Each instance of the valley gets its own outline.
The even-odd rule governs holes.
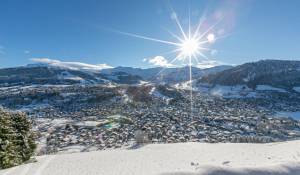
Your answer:
[[[38,155],[90,151],[121,148],[132,148],[135,144],[136,131],[140,131],[147,136],[146,143],[206,142],[211,143],[227,142],[248,143],[265,143],[292,140],[300,138],[300,121],[283,115],[277,116],[275,111],[295,111],[300,109],[300,94],[272,91],[256,92],[256,98],[230,98],[212,94],[207,91],[193,91],[192,111],[190,107],[190,91],[176,88],[166,85],[149,84],[145,85],[42,85],[7,87],[0,89],[0,104],[8,109],[26,112],[33,121],[33,125],[38,137]]]
[[[286,79],[282,78],[280,82],[261,78],[269,75],[299,71],[300,63],[296,62],[270,60],[244,64],[236,67],[226,66],[221,66],[205,69],[193,68],[192,95],[187,73],[187,67],[162,69],[158,68],[142,69],[126,67],[111,68],[100,70],[89,70],[78,67],[70,67],[39,65],[32,65],[16,68],[0,69],[0,105],[8,110],[25,112],[31,120],[37,137],[38,146],[37,155],[90,151],[134,147],[137,142],[137,135],[141,135],[141,143],[164,143],[197,142],[217,143],[222,142],[256,143],[280,142],[300,138],[300,122],[297,117],[293,118],[291,114],[296,114],[300,109],[300,94],[298,90],[299,85],[294,76],[287,76]],[[228,81],[240,77],[242,81],[237,83]],[[279,69],[281,64],[286,65]]]

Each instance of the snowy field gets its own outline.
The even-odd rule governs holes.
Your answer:
[[[45,156],[38,157],[38,162],[24,165],[6,170],[0,171],[0,175],[235,175],[239,174],[246,175],[287,175],[300,175],[300,141],[291,141],[289,142],[262,144],[245,144],[223,143],[216,144],[200,143],[157,144],[148,145],[137,149],[123,150],[125,149],[92,152]]]

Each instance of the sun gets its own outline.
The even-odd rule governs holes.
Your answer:
[[[193,90],[192,67],[194,63],[198,64],[201,62],[200,57],[206,60],[210,60],[205,54],[206,51],[213,51],[207,45],[215,43],[221,36],[216,36],[213,30],[216,26],[222,19],[222,18],[217,21],[212,26],[203,25],[206,19],[206,15],[201,17],[198,24],[195,29],[192,28],[190,22],[190,12],[189,10],[188,31],[184,31],[184,30],[174,10],[171,7],[172,11],[172,20],[174,20],[179,30],[179,34],[173,33],[167,29],[166,30],[172,37],[176,39],[176,41],[169,41],[136,34],[119,31],[113,30],[116,32],[125,35],[142,39],[156,42],[174,46],[174,50],[164,53],[167,54],[176,54],[174,59],[166,63],[169,65],[173,65],[174,62],[179,61],[186,63],[189,69],[189,74],[190,96],[190,101],[191,115],[192,117],[193,105]],[[158,74],[165,70],[164,67]]]
[[[199,53],[200,44],[196,39],[192,38],[188,39],[187,39],[182,42],[180,46],[181,53],[180,54],[184,57],[190,57],[197,54],[198,51]]]

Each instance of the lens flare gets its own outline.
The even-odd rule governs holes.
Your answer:
[[[215,39],[215,35],[211,33],[207,36],[208,43],[209,42],[210,43],[214,43]]]

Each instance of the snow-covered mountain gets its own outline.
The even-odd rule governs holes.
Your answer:
[[[141,82],[162,83],[173,83],[185,81],[189,79],[189,67],[175,68],[160,68],[162,67],[144,69],[128,67],[121,67],[102,69],[100,67],[94,68],[89,65],[87,69],[85,65],[79,65],[73,62],[67,66],[56,63],[59,65],[53,64],[41,63],[18,67],[0,69],[0,86],[26,85],[35,84],[93,84],[106,83],[129,84],[140,84]],[[207,69],[192,68],[192,73],[194,78],[199,78],[210,73],[215,73],[229,68],[229,66],[220,66]]]
[[[241,65],[219,72],[215,74],[211,74],[203,77],[198,81],[201,83],[206,83],[216,85],[234,86],[239,85],[246,85],[251,88],[255,89],[259,85],[265,85],[273,87],[286,89],[291,90],[296,87],[300,87],[300,61],[276,60],[263,60],[256,62],[248,63]]]
[[[0,86],[24,85],[33,84],[101,84],[105,83],[124,84],[139,84],[145,82],[157,84],[176,84],[186,82],[189,80],[189,67],[165,68],[160,67],[143,69],[142,68],[122,67],[98,69],[86,69],[81,67],[77,69],[73,67],[57,66],[53,64],[48,64],[40,63],[26,66],[11,68],[0,69]],[[195,83],[204,84],[228,86],[238,86],[243,85],[248,87],[248,88],[260,90],[265,89],[270,89],[278,88],[289,91],[298,91],[300,84],[300,61],[274,60],[264,60],[256,62],[248,63],[234,67],[230,66],[219,66],[203,69],[192,67],[192,74],[193,80],[200,80]]]
[[[8,68],[0,69],[0,85],[3,86],[24,85],[39,84],[66,84],[87,83],[104,83],[105,79],[102,78],[93,74],[82,71],[77,70],[67,69],[57,67],[41,66],[23,66],[25,67]]]
[[[101,73],[109,75],[122,72],[129,74],[138,76],[142,78],[145,81],[153,82],[158,83],[175,83],[179,82],[188,81],[189,79],[189,67],[167,68],[158,67],[145,69],[128,67],[115,67],[117,68],[105,69],[101,70]],[[222,65],[224,66],[218,66],[210,68],[202,69],[194,67],[192,67],[192,75],[194,79],[197,79],[202,77],[203,76],[210,74],[216,73],[227,69],[232,68],[232,66]]]

